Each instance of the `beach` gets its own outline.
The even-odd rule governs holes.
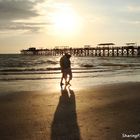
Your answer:
[[[81,1],[71,0],[0,0],[0,140],[135,140],[140,139],[140,33],[140,0],[119,0],[115,1],[107,0],[83,0]]]
[[[61,74],[59,61],[61,56],[28,56],[16,54],[4,55],[0,55],[0,130],[0,140],[109,140],[132,139],[137,139],[140,137],[139,130],[140,125],[139,112],[140,112],[139,105],[140,95],[139,91],[140,83],[140,71],[139,57],[71,57],[71,65],[73,74],[73,78],[71,82],[72,86],[69,88],[60,88],[60,82]]]
[[[0,99],[0,139],[3,140],[81,140],[110,140],[131,139],[138,138],[140,123],[140,107],[139,109],[140,91],[139,93],[140,82],[125,82],[121,83],[105,84],[103,85],[89,86],[86,88],[75,88],[74,85],[69,88],[65,89],[58,89],[42,91],[26,91],[10,92],[6,94],[1,94]]]

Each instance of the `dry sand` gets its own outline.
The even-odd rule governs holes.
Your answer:
[[[135,135],[140,133],[140,93],[139,86],[140,88],[140,83],[119,83],[121,84],[105,85],[88,88],[83,90],[79,90],[73,91],[71,86],[71,90],[61,90],[57,92],[51,92],[47,91],[39,92],[24,92],[12,93],[5,95],[0,96],[0,140],[81,140],[119,140],[123,139],[121,134],[133,134]],[[127,139],[132,139],[130,138],[124,138]]]

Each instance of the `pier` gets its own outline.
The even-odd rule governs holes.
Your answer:
[[[134,56],[140,56],[140,46],[136,46],[135,43],[128,43],[124,46],[115,46],[115,44],[113,43],[101,43],[103,44],[99,44],[95,47],[91,47],[90,45],[86,45],[82,48],[74,48],[66,46],[58,46],[52,49],[37,49],[33,47],[30,48],[26,50],[21,50],[21,54],[28,55],[50,55],[55,56],[62,55],[67,52],[74,56],[84,56],[101,57],[116,57],[127,56],[125,57]]]

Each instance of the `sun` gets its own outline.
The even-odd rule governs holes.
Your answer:
[[[77,18],[78,20],[77,16],[72,9],[64,9],[61,11],[57,12],[53,14],[53,19],[54,29],[56,33],[67,33],[71,34],[74,33],[78,25],[78,21]]]
[[[54,23],[56,27],[56,28],[69,31],[69,30],[73,30],[76,26],[76,20],[74,16],[70,14],[65,13],[62,13],[58,14],[55,18],[55,22]]]

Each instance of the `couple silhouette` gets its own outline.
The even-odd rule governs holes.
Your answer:
[[[70,82],[72,79],[72,75],[71,64],[71,60],[70,62],[71,55],[67,53],[65,53],[60,59],[60,64],[62,76],[61,78],[60,85],[62,87],[64,85],[63,80],[65,80],[65,85],[68,86],[66,85],[71,85]]]

